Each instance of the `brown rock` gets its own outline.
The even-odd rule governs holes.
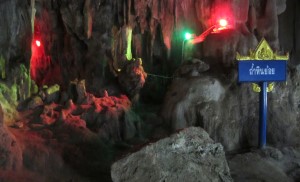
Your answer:
[[[121,71],[119,75],[118,76],[119,83],[122,89],[132,98],[139,93],[140,90],[143,86],[147,77],[147,75],[142,66],[142,62],[139,58],[139,60],[136,60],[128,62]]]

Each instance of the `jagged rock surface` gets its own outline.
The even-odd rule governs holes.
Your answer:
[[[121,87],[124,91],[126,93],[132,98],[139,94],[139,93],[143,86],[146,80],[147,76],[142,66],[142,61],[140,60],[133,60],[135,61],[131,61],[125,65],[118,76],[118,80]]]
[[[111,172],[112,180],[116,182],[124,181],[122,182],[155,181],[171,181],[175,182],[186,181],[222,181],[227,182],[232,181],[222,145],[214,142],[204,130],[200,128],[191,127],[171,136],[171,137],[160,140],[158,142],[150,144],[139,151],[132,154],[116,162],[112,166]]]
[[[252,84],[236,84],[236,70],[231,70],[233,71],[218,78],[203,75],[198,77],[190,77],[175,79],[168,90],[161,113],[168,125],[172,127],[173,131],[190,126],[201,126],[208,132],[213,139],[223,144],[226,150],[233,150],[248,147],[252,147],[257,146],[258,136],[259,106],[259,94],[252,91]],[[275,83],[274,91],[270,92],[268,98],[269,102],[268,115],[268,129],[267,133],[268,143],[276,146],[287,145],[298,145],[299,143],[299,100],[300,92],[297,86],[300,73],[298,68],[289,70],[288,79],[286,83]]]
[[[132,43],[132,55],[143,59],[145,67],[150,71],[167,72],[176,67],[179,60],[181,47],[176,46],[182,42],[181,38],[173,39],[177,34],[182,32],[186,29],[192,29],[195,34],[199,34],[212,25],[222,16],[226,16],[232,20],[235,27],[235,31],[217,35],[210,35],[203,45],[203,49],[194,48],[196,56],[213,58],[210,64],[221,64],[225,66],[232,66],[235,52],[246,53],[250,48],[254,48],[257,42],[264,36],[274,49],[279,49],[278,26],[278,15],[283,13],[286,8],[286,2],[282,0],[251,1],[247,0],[237,1],[182,1],[178,4],[173,1],[161,1],[155,0],[150,2],[133,0],[97,1],[84,0],[78,1],[48,1],[42,0],[36,2],[35,30],[34,37],[39,38],[42,44],[45,59],[40,62],[47,64],[45,70],[40,70],[39,81],[45,84],[56,83],[66,86],[70,80],[79,79],[86,79],[89,89],[96,91],[107,84],[105,77],[111,79],[108,75],[109,68],[112,64],[117,68],[122,67],[126,60],[124,56],[127,52],[127,45]],[[13,64],[18,63],[17,57],[29,57],[31,40],[30,3],[19,3],[7,0],[0,4],[4,12],[9,12],[9,16],[2,16],[1,27],[10,27],[10,32],[15,36],[7,35],[3,31],[3,37],[9,37],[13,40],[1,39],[1,53],[5,59]],[[284,14],[279,21],[284,25],[289,24],[281,32],[293,32],[297,30],[297,26],[290,25],[299,21],[282,21],[282,19],[290,19]],[[295,45],[291,45],[292,41],[284,41],[284,47],[286,51],[299,48],[298,37]],[[11,12],[14,20],[18,20],[22,26],[22,34],[17,34],[20,27],[10,25]],[[288,7],[294,12],[298,4],[288,3]],[[292,61],[296,63],[295,56],[292,54]],[[5,7],[15,7],[12,11]],[[289,36],[293,36],[293,33],[285,33]],[[168,57],[167,52],[173,54]],[[175,61],[168,61],[169,57]],[[11,49],[6,51],[7,47]]]
[[[166,95],[164,104],[161,113],[162,117],[168,122],[172,129],[174,131],[190,126],[200,125],[197,122],[197,113],[196,108],[200,106],[202,102],[203,103],[217,103],[222,101],[224,96],[225,90],[220,81],[212,77],[206,76],[201,76],[197,77],[193,77],[181,78],[175,79],[169,89],[170,89]]]

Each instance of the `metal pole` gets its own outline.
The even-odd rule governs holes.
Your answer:
[[[267,122],[267,82],[261,82],[260,85],[261,89],[260,96],[260,104],[259,129],[259,148],[261,149],[265,147],[266,145],[266,140]]]
[[[181,53],[182,51],[182,56],[180,62],[181,60],[180,64],[183,63],[185,54],[185,43],[186,39],[184,39],[182,45],[182,49]]]

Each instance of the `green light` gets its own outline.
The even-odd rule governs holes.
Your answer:
[[[190,40],[192,38],[192,34],[190,33],[185,33],[185,40]]]
[[[129,27],[128,26],[126,30],[127,42],[126,57],[127,60],[132,60],[132,52],[131,48],[132,38],[132,29]]]

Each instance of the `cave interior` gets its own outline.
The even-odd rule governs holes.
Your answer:
[[[0,181],[129,181],[300,181],[300,31],[300,1],[294,0],[0,0],[0,9]],[[286,79],[279,82],[268,82],[266,146],[260,147],[260,90],[259,83],[240,83],[239,58],[251,56],[263,40],[273,54],[286,56]],[[259,61],[275,59],[262,51]]]

